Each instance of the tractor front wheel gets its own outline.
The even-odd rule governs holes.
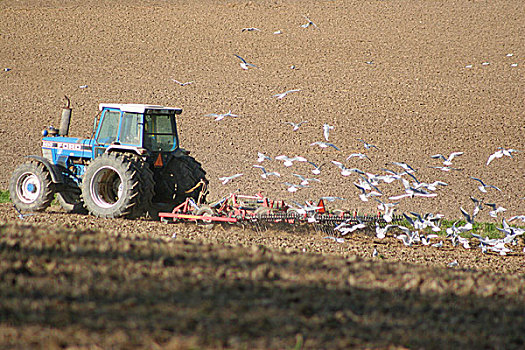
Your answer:
[[[31,161],[17,167],[13,173],[9,185],[9,190],[11,199],[16,208],[22,211],[44,211],[52,202],[54,195],[54,187],[49,172],[42,163]]]

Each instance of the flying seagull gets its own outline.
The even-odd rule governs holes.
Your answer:
[[[447,157],[441,154],[432,155],[431,158],[438,159],[442,159],[444,165],[448,166],[452,165],[452,161],[456,156],[460,156],[464,153],[462,152],[453,152]]]
[[[339,151],[339,148],[334,145],[335,144],[319,141],[316,142],[312,143],[311,142],[310,146],[314,146],[317,145],[322,148],[325,148],[330,147],[334,148],[334,149]]]
[[[298,123],[290,122],[283,122],[286,124],[293,126],[293,131],[297,131],[300,127],[303,124],[308,122],[306,121],[302,121]]]
[[[171,80],[181,86],[184,86],[189,85],[193,83],[193,81],[183,82],[181,82],[177,80],[172,78]]]
[[[308,22],[300,26],[303,28],[309,28],[307,27],[312,26],[315,28],[313,29],[318,29],[317,25],[306,16],[304,14],[303,16],[307,21]]]
[[[291,174],[294,176],[298,177],[301,181],[300,185],[308,185],[310,181],[321,182],[321,180],[314,178],[307,178],[302,175],[298,174]]]
[[[389,229],[398,227],[396,226],[398,225],[390,225],[392,224],[387,225],[383,228],[380,227],[378,222],[376,222],[376,236],[378,239],[382,239],[386,237],[386,233],[387,233]]]
[[[503,207],[499,206],[498,206],[494,203],[484,203],[484,205],[491,207],[493,210],[490,211],[489,214],[491,217],[496,218],[499,213],[502,213],[506,211],[507,209]]]
[[[320,165],[319,166],[312,162],[308,161],[308,163],[312,165],[315,168],[312,171],[313,174],[318,175],[320,174],[320,170],[322,166],[323,167],[326,163],[324,163]]]
[[[305,162],[307,161],[306,158],[299,156],[292,158],[290,158],[284,155],[282,155],[275,157],[276,160],[280,160],[284,162],[283,165],[287,167],[288,167],[292,166],[294,161]]]
[[[409,165],[405,163],[401,162],[392,162],[391,164],[399,166],[403,168],[407,173],[413,172],[417,171]]]
[[[330,126],[329,124],[324,124],[323,127],[323,134],[326,141],[329,141],[329,136],[330,130],[333,130],[334,128],[334,126]]]
[[[261,163],[262,162],[266,160],[272,161],[271,157],[268,156],[260,152],[258,152],[258,155],[257,162]]]
[[[299,89],[291,89],[293,90],[288,90],[282,93],[279,93],[272,96],[275,97],[278,99],[283,99],[286,95],[290,93],[295,92],[302,91]]]
[[[246,27],[248,28],[243,28],[242,27],[241,32],[250,31],[260,31],[260,29],[259,28],[251,27]]]
[[[223,177],[219,177],[219,180],[223,183],[221,184],[225,184],[234,179],[239,177],[243,175],[242,173],[240,173],[230,176]]]
[[[361,142],[362,142],[365,148],[365,149],[370,150],[368,149],[374,148],[378,149],[378,147],[365,141],[362,139],[356,139]]]
[[[515,152],[519,152],[518,150],[512,149],[505,149],[501,147],[498,147],[498,151],[497,151],[491,155],[489,157],[487,161],[486,165],[489,165],[494,159],[498,158],[502,158],[503,156],[507,156],[512,158],[512,153]]]
[[[491,188],[495,189],[499,191],[501,191],[502,190],[493,185],[488,185],[484,183],[481,179],[473,177],[469,177],[472,179],[479,182],[480,184],[478,187],[479,190],[484,193],[487,193],[487,188]]]
[[[232,113],[230,109],[227,113],[222,114],[212,113],[205,115],[206,116],[210,116],[215,117],[215,121],[219,121],[222,120],[227,117],[238,117],[238,115]]]
[[[255,68],[259,68],[256,65],[249,63],[243,58],[240,56],[236,54],[233,55],[241,60],[241,61],[240,65],[242,69],[247,70],[251,67]]]
[[[509,222],[511,222],[515,220],[520,220],[525,223],[525,215],[516,215],[518,216],[514,216],[508,219]]]
[[[367,159],[371,162],[372,162],[370,158],[365,154],[361,153],[352,153],[354,154],[350,154],[346,159],[347,160],[351,159],[349,158],[358,157],[360,159]]]
[[[322,200],[330,202],[334,202],[336,200],[345,200],[344,198],[336,196],[325,196],[320,198],[322,199]]]
[[[273,175],[274,176],[280,177],[281,175],[277,172],[267,172],[267,171],[263,166],[257,165],[253,165],[253,167],[261,169],[263,173],[261,175],[262,178],[267,179],[268,177]]]
[[[453,170],[458,171],[460,171],[464,169],[449,167],[451,166],[429,166],[429,168],[439,169],[440,170],[445,172],[449,172]]]
[[[349,176],[351,173],[355,173],[363,175],[365,174],[364,172],[356,168],[346,168],[341,162],[335,161],[331,161],[332,163],[341,169],[341,175],[345,176]]]
[[[346,235],[347,234],[355,231],[359,229],[365,229],[367,225],[360,220],[358,218],[358,223],[350,226],[348,224],[346,221],[340,224],[333,229],[339,231],[340,231],[342,235]]]
[[[288,191],[292,193],[293,193],[301,189],[309,186],[304,185],[296,184],[293,184],[288,182],[284,182],[282,183],[288,187],[287,190]]]

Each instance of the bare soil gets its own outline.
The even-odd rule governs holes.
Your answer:
[[[336,195],[346,199],[331,206],[375,214],[376,201],[360,202],[354,184],[356,176],[342,177],[331,159],[375,173],[397,161],[411,164],[421,182],[446,181],[435,199],[403,199],[398,211],[443,213],[450,220],[461,218],[459,207],[473,210],[469,195],[506,207],[505,218],[525,213],[525,155],[520,153],[484,164],[498,146],[525,151],[525,126],[523,58],[525,4],[516,0],[442,2],[398,1],[119,1],[7,0],[0,2],[0,90],[3,112],[0,116],[0,189],[6,189],[11,172],[28,154],[40,154],[40,131],[47,125],[58,125],[65,94],[74,102],[70,135],[89,138],[99,102],[144,103],[183,107],[179,122],[181,143],[207,170],[212,200],[237,190],[247,194],[262,191],[271,198],[298,201]],[[210,231],[191,224],[166,225],[159,222],[99,219],[89,216],[64,214],[58,206],[20,220],[10,204],[1,204],[0,211],[0,347],[13,348],[410,348],[523,348],[525,343],[523,241],[507,256],[484,254],[478,249],[453,248],[447,239],[443,248],[405,247],[391,235],[378,241],[370,231],[357,232],[339,244],[308,227],[289,228],[273,227],[260,231],[234,226],[218,226]],[[255,165],[258,150],[272,156],[299,155],[324,166],[320,182],[290,195],[282,181],[298,182],[293,173],[307,175],[312,166],[298,163],[289,169],[277,161],[262,163],[268,170],[281,172],[281,179],[262,180]],[[429,155],[464,151],[453,163],[460,171],[443,172],[428,167],[441,164]],[[334,125],[329,138],[341,151],[311,147],[311,142],[323,140],[322,124]],[[470,176],[477,177],[502,189],[482,194]],[[230,110],[240,117],[216,122],[207,113],[224,113]],[[366,151],[372,161],[345,160],[350,153]],[[243,71],[235,53],[261,68]],[[245,175],[223,186],[217,177],[243,173]],[[386,196],[402,193],[401,185],[382,187]],[[302,89],[280,100],[271,96],[289,89]],[[285,122],[309,121],[294,133]],[[365,150],[357,138],[377,145],[378,149]],[[319,27],[302,28],[305,14]],[[484,209],[478,220],[497,222]],[[179,87],[170,78],[195,83]],[[261,31],[241,32],[244,27],[258,27]],[[375,247],[381,257],[371,258]],[[457,268],[446,266],[457,259]]]

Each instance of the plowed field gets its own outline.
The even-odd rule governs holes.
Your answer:
[[[376,201],[361,202],[354,184],[358,175],[342,176],[332,160],[376,174],[384,174],[384,169],[403,170],[391,162],[408,162],[420,182],[444,181],[435,198],[402,198],[396,212],[442,213],[449,220],[463,219],[459,207],[473,212],[472,196],[508,209],[494,220],[484,208],[475,220],[501,224],[501,219],[525,213],[525,152],[518,152],[485,163],[498,146],[525,151],[524,65],[525,5],[519,1],[147,1],[5,0],[0,2],[0,189],[6,190],[11,172],[29,154],[40,154],[42,128],[58,125],[65,94],[72,100],[73,118],[69,135],[89,138],[100,102],[157,104],[184,108],[178,122],[181,145],[203,164],[210,182],[210,200],[238,190],[245,195],[261,191],[272,198],[300,202],[329,195],[345,198],[328,205],[368,213],[377,213]],[[405,246],[391,234],[379,241],[371,230],[357,231],[340,244],[307,227],[255,231],[249,228],[219,226],[209,231],[190,224],[169,225],[143,220],[98,219],[91,216],[67,215],[58,207],[20,219],[10,204],[1,204],[0,215],[0,347],[15,348],[427,348],[524,348],[525,298],[523,239],[508,256],[481,252],[472,240],[473,249],[454,248],[443,236],[444,247]],[[282,182],[299,183],[293,173],[313,177],[310,163],[295,163],[290,169],[277,160],[260,163],[269,171],[280,171],[281,178],[261,179],[256,154],[302,156],[322,166],[319,181],[291,194]],[[464,152],[452,161],[455,170],[446,172],[433,168],[444,164],[430,155]],[[381,185],[382,200],[404,192],[398,181]],[[340,150],[310,145],[324,140],[322,124],[332,125],[328,140]],[[481,193],[473,176],[501,189]],[[230,111],[239,116],[218,121],[206,114]],[[223,186],[218,178],[238,173],[245,174]],[[259,68],[242,69],[235,53]],[[357,152],[365,152],[371,160],[345,159]],[[295,132],[286,122],[308,121]],[[378,146],[367,151],[358,138]],[[273,95],[299,88],[280,100]],[[316,24],[305,28],[306,16]],[[192,83],[181,87],[171,79]],[[241,31],[252,26],[261,30]],[[457,267],[446,267],[456,259]]]

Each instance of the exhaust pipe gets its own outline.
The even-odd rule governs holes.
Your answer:
[[[72,110],[70,107],[70,100],[66,95],[65,97],[67,101],[67,104],[65,108],[63,108],[61,116],[61,121],[59,131],[59,135],[62,136],[67,136],[69,132],[69,128],[71,119],[71,114]]]

